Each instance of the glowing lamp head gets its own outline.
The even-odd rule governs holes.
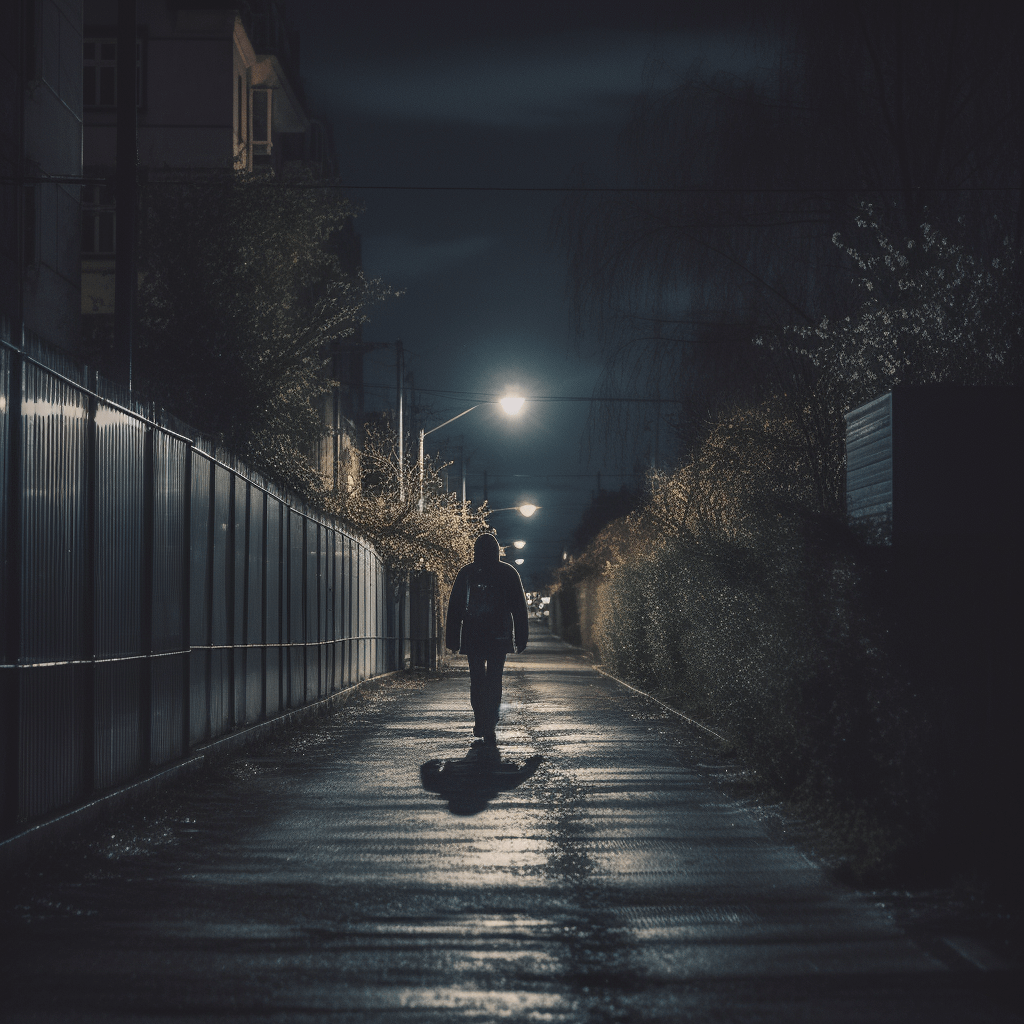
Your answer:
[[[513,542],[513,546],[517,549],[522,549],[526,546],[526,542],[523,540],[517,540]]]
[[[521,558],[517,558],[514,560],[516,565],[520,565],[524,564],[525,559]]]
[[[507,395],[500,400],[500,404],[507,415],[516,415],[521,409],[525,402],[525,398],[520,396],[512,395]]]
[[[538,506],[528,503],[518,506],[518,509],[522,515],[528,518],[532,516],[537,510]]]

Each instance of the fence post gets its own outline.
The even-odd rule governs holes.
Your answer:
[[[278,589],[277,612],[278,619],[277,630],[278,645],[277,649],[278,669],[278,713],[284,712],[287,707],[287,692],[285,648],[286,639],[285,628],[286,619],[285,604],[285,576],[287,564],[284,546],[285,540],[285,523],[286,509],[282,500],[279,504],[278,525],[278,550],[277,585]]]
[[[326,625],[322,617],[323,608],[322,604],[323,596],[322,588],[324,581],[323,576],[324,566],[323,562],[324,554],[321,544],[324,532],[318,522],[313,524],[316,541],[315,551],[316,577],[314,583],[316,594],[315,608],[310,610],[314,618],[314,633],[316,657],[316,677],[317,683],[316,690],[317,700],[325,695],[325,684],[324,671],[326,667],[324,655],[325,635],[321,633],[321,624]]]
[[[191,665],[192,661],[191,612],[191,538],[193,445],[189,442],[185,448],[183,500],[182,589],[182,650],[186,652],[183,656],[184,661],[182,675],[182,736],[181,753],[187,757],[191,744]]]
[[[141,645],[144,658],[140,681],[141,758],[144,769],[148,771],[152,765],[152,685],[153,641],[154,531],[154,436],[152,427],[147,425],[144,437],[143,472],[143,542],[140,595],[141,599]]]
[[[330,527],[325,532],[326,549],[324,553],[326,578],[325,588],[326,606],[323,619],[325,630],[327,680],[326,693],[331,694],[337,689],[336,662],[337,649],[336,640],[336,612],[335,608],[336,568],[335,553],[338,535],[336,528]]]
[[[308,520],[305,514],[300,514],[301,532],[300,557],[301,567],[299,605],[299,614],[301,653],[301,672],[302,678],[301,705],[305,706],[309,699],[309,652],[306,646],[308,625]]]
[[[85,505],[86,509],[84,567],[84,589],[86,600],[83,617],[84,649],[81,656],[87,663],[84,667],[82,776],[84,794],[91,794],[95,788],[95,741],[96,737],[95,690],[96,669],[95,660],[95,587],[97,532],[96,504],[97,500],[97,429],[96,424],[98,401],[95,395],[89,395],[86,454],[86,484]]]
[[[227,669],[228,689],[226,698],[228,707],[227,722],[229,732],[234,730],[237,724],[236,717],[236,690],[235,667],[236,658],[235,643],[235,589],[236,571],[235,560],[236,556],[235,517],[236,490],[237,476],[232,470],[229,483],[225,549],[225,581],[226,603],[225,614],[226,636],[228,640]]]
[[[436,669],[437,661],[437,582],[434,574],[418,570],[410,579],[410,625],[411,667],[424,668],[431,670]]]
[[[0,810],[0,825],[5,829],[12,827],[18,817],[20,780],[20,661],[22,653],[22,503],[23,481],[22,447],[23,441],[22,405],[23,389],[23,359],[20,351],[11,349],[9,353],[8,419],[7,542],[5,554],[6,626],[5,635],[5,662],[9,667],[4,674],[2,719],[4,735],[2,806]]]
[[[292,653],[292,604],[293,596],[292,573],[292,547],[291,536],[293,511],[289,505],[282,503],[282,601],[282,662],[283,696],[282,710],[293,708],[292,679],[293,658]]]
[[[213,739],[214,729],[212,701],[212,681],[214,658],[212,647],[214,612],[214,578],[215,558],[214,553],[216,529],[216,464],[211,457],[209,463],[209,473],[207,523],[207,554],[206,577],[204,584],[206,595],[206,628],[205,643],[206,647],[204,691],[206,720],[206,738]]]
[[[261,563],[262,567],[261,586],[260,633],[261,651],[261,682],[260,721],[267,719],[267,667],[269,656],[269,647],[267,643],[268,630],[267,603],[269,566],[267,561],[269,528],[268,524],[269,498],[266,491],[262,491],[261,542]]]
[[[442,645],[443,628],[441,606],[440,580],[436,573],[431,573],[431,621],[433,634],[431,648],[432,660],[431,669],[436,671],[440,660]]]
[[[402,671],[411,666],[412,649],[411,644],[410,588],[410,573],[406,570],[402,575],[399,592],[399,613],[400,619],[399,626],[400,652],[399,667]],[[407,651],[409,664],[407,667]]]
[[[247,480],[243,484],[245,491],[245,518],[243,531],[242,606],[241,636],[234,641],[241,647],[240,654],[233,657],[233,663],[240,660],[242,666],[241,681],[241,704],[242,708],[241,723],[243,727],[248,722],[248,684],[251,653],[248,644],[249,622],[249,581],[250,569],[249,554],[251,538],[251,512],[252,488]],[[235,476],[236,485],[243,478]],[[235,576],[237,579],[237,566]]]

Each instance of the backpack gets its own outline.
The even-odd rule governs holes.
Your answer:
[[[464,619],[466,623],[477,637],[497,637],[502,635],[504,611],[499,576],[483,567],[475,567],[468,582],[467,603]]]

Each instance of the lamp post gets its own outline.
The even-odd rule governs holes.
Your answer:
[[[418,507],[421,514],[424,510],[424,442],[427,435],[439,430],[473,411],[481,405],[487,403],[478,403],[430,430],[420,430],[419,437],[419,450],[418,463],[419,485],[420,494]],[[526,400],[521,396],[509,395],[501,399],[498,403],[508,415],[513,415],[519,412]]]

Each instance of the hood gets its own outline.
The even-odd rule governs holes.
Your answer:
[[[474,562],[498,562],[500,559],[500,550],[498,542],[495,536],[491,534],[485,534],[478,537],[475,542],[474,549]]]

